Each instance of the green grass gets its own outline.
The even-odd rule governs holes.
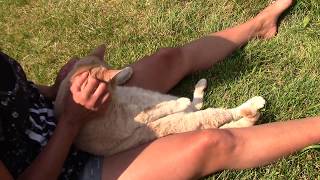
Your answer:
[[[0,48],[14,58],[18,59],[27,73],[28,77],[38,83],[48,84],[52,83],[59,68],[73,55],[83,56],[96,46],[104,42],[108,45],[107,59],[108,64],[116,69],[131,63],[142,57],[156,51],[159,47],[177,46],[211,32],[220,30],[243,22],[257,13],[269,2],[265,0],[183,0],[113,0],[107,1],[97,0],[87,1],[83,0],[75,1],[68,0],[62,1],[54,0],[48,1],[42,0],[0,0]],[[266,98],[268,103],[263,113],[260,123],[264,123],[316,115],[320,115],[320,62],[319,58],[320,50],[320,3],[316,0],[299,0],[295,5],[286,15],[281,23],[278,36],[268,41],[254,40],[238,51],[224,62],[209,70],[189,76],[174,89],[173,93],[182,96],[191,96],[193,86],[199,78],[204,77],[209,80],[209,87],[206,94],[205,106],[234,106],[255,95],[261,95]],[[265,167],[239,171],[222,171],[206,178],[210,179],[320,179],[320,158],[319,147],[296,154]]]

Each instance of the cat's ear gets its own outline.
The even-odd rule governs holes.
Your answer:
[[[90,54],[91,56],[95,56],[97,57],[102,61],[104,61],[104,55],[106,50],[106,46],[107,45],[103,44],[99,46],[93,50]]]

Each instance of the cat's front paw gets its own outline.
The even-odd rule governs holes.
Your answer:
[[[207,80],[205,79],[200,79],[197,83],[195,87],[197,91],[198,90],[203,91],[206,89],[207,85]]]

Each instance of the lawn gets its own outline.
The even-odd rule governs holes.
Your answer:
[[[113,68],[121,68],[154,51],[161,47],[177,46],[214,31],[218,31],[243,22],[253,16],[269,3],[265,0],[137,0],[130,1],[124,0],[93,0],[89,1],[83,0],[0,0],[0,48],[21,63],[29,78],[38,83],[47,84],[52,83],[59,68],[73,56],[83,56],[96,46],[102,43],[106,43],[108,48],[106,58],[107,63]],[[196,81],[201,78],[208,78],[209,84],[205,98],[205,106],[234,106],[255,95],[262,95],[267,101],[267,105],[263,112],[263,117],[259,123],[263,123],[320,115],[320,63],[318,59],[320,52],[320,2],[316,0],[299,0],[284,16],[281,23],[278,36],[270,40],[253,40],[244,47],[236,52],[222,63],[206,71],[192,75],[184,79],[171,93],[181,96],[191,96],[193,87]],[[306,151],[301,151],[287,158],[282,159],[271,165],[259,168],[240,171],[222,171],[206,178],[209,179],[320,179],[320,149],[311,149]]]

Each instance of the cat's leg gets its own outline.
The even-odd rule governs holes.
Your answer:
[[[259,114],[258,110],[264,107],[266,101],[261,97],[255,97],[250,99],[246,102],[236,108],[230,109],[214,108],[210,108],[203,110],[195,112],[187,113],[178,113],[167,116],[148,124],[149,127],[154,130],[158,137],[161,137],[169,134],[178,133],[202,129],[217,128],[231,122],[241,119],[238,123],[243,126],[247,125],[248,126],[254,124],[258,118]]]
[[[186,112],[190,110],[191,112],[190,106],[191,108],[191,103],[190,99],[186,98],[180,98],[176,100],[172,100],[163,102],[151,107],[144,110],[135,117],[135,121],[146,123],[148,123],[159,119],[169,115],[181,112]]]
[[[236,114],[238,114],[243,117],[242,118],[238,120],[230,122],[220,127],[221,128],[233,128],[248,127],[254,125],[255,123],[258,119],[260,115],[259,110],[259,109],[263,108],[266,102],[262,97],[258,96],[257,96],[250,99],[241,105],[239,107],[235,108]]]
[[[223,125],[224,126],[218,127],[222,129],[229,128],[234,128],[249,127],[254,125],[259,118],[260,114],[261,113],[257,113],[255,116],[250,118],[251,117],[244,117],[236,121],[232,121]]]
[[[156,133],[157,137],[165,136],[170,134],[186,132],[200,129],[204,129],[217,128],[224,124],[232,121],[239,117],[238,112],[234,109],[207,108],[207,109],[195,112],[185,113],[180,113],[172,114],[150,123],[147,125]]]
[[[207,86],[207,81],[206,79],[202,79],[198,81],[195,87],[195,90],[193,95],[193,99],[192,103],[194,107],[196,110],[200,110],[202,107],[203,103],[204,91]]]

